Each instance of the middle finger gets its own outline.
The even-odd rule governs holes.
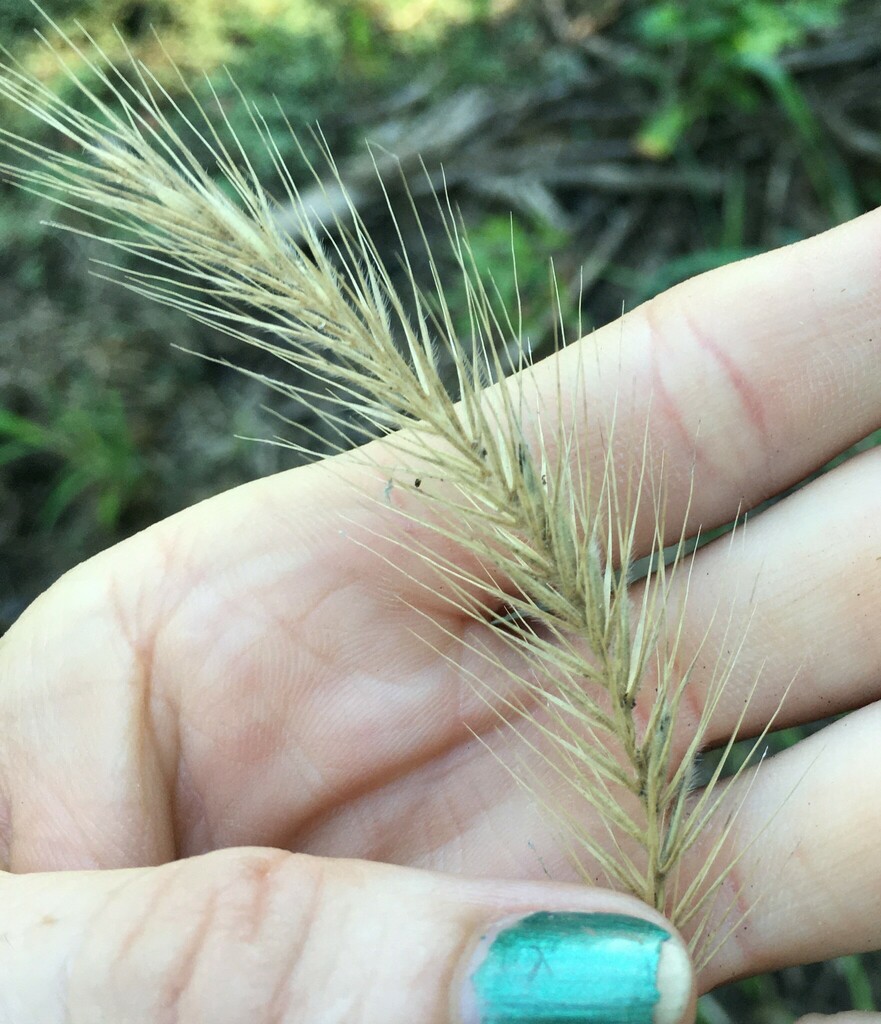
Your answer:
[[[881,633],[876,629],[881,602],[881,448],[862,454],[810,484],[739,528],[734,538],[722,538],[696,553],[690,573],[683,572],[672,582],[669,616],[675,622],[680,608],[685,619],[678,665],[695,664],[685,700],[696,716],[713,686],[713,669],[736,653],[707,737],[709,745],[726,741],[743,714],[743,731],[754,734],[762,730],[779,709],[774,727],[811,722],[881,698]]]

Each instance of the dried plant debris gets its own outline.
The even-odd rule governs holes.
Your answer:
[[[306,387],[268,378],[266,384],[311,403],[342,451],[355,441],[380,437],[363,451],[401,496],[395,507],[417,529],[400,531],[394,540],[434,566],[446,601],[467,617],[491,624],[491,641],[474,647],[488,676],[504,681],[493,693],[473,670],[474,687],[522,737],[523,758],[512,770],[552,817],[581,877],[627,890],[666,913],[693,936],[699,962],[717,949],[725,909],[717,906],[733,863],[725,852],[738,815],[730,803],[698,870],[679,873],[727,795],[718,769],[702,789],[694,790],[695,764],[737,653],[737,642],[715,666],[703,708],[684,740],[676,721],[699,652],[682,665],[683,607],[668,611],[672,580],[690,570],[683,538],[665,553],[663,465],[654,465],[648,436],[625,475],[612,463],[614,420],[596,423],[578,384],[588,345],[577,348],[578,372],[563,382],[560,369],[551,390],[537,387],[516,311],[502,309],[490,283],[477,272],[468,239],[449,203],[437,202],[469,313],[467,336],[454,326],[438,265],[425,241],[434,287],[420,287],[401,244],[410,295],[399,294],[327,152],[330,224],[320,225],[255,105],[241,97],[285,187],[282,204],[265,193],[221,109],[206,111],[182,79],[186,108],[137,59],[116,68],[100,52],[76,52],[92,78],[71,71],[63,53],[76,45],[61,35],[62,44],[45,43],[80,95],[75,106],[60,98],[9,57],[0,77],[0,93],[56,131],[55,147],[3,130],[6,145],[27,162],[3,165],[6,176],[76,213],[73,229],[127,254],[123,263],[101,268],[125,286],[297,367]],[[650,515],[654,572],[634,587],[637,526]],[[601,451],[598,473],[587,465]],[[171,122],[186,125],[187,142]]]

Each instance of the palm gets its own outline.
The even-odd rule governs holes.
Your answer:
[[[541,870],[531,843],[536,828],[507,771],[470,731],[498,733],[499,718],[476,693],[468,670],[480,667],[479,656],[461,648],[489,630],[468,622],[384,560],[401,554],[358,532],[374,529],[384,510],[323,466],[241,488],[174,518],[84,567],[69,580],[78,622],[67,624],[72,636],[87,636],[88,650],[70,660],[61,687],[44,675],[51,716],[38,701],[21,711],[25,732],[69,762],[58,783],[57,760],[41,765],[29,785],[45,785],[54,807],[31,803],[41,822],[23,823],[10,860],[16,871],[150,862],[231,845],[263,845],[497,874]],[[94,727],[96,714],[107,741],[83,748],[83,731]]]

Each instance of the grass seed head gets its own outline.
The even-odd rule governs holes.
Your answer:
[[[436,202],[468,310],[468,336],[458,335],[437,262],[423,230],[431,287],[421,285],[405,247],[401,254],[408,294],[400,295],[353,203],[325,227],[316,223],[257,106],[240,97],[284,187],[284,209],[265,192],[221,107],[208,111],[182,79],[179,100],[131,55],[126,69],[110,65],[99,51],[77,53],[91,74],[91,85],[65,63],[62,49],[46,41],[60,68],[88,104],[76,110],[8,58],[0,76],[0,95],[31,113],[55,133],[56,147],[0,129],[7,147],[20,161],[2,167],[12,180],[89,219],[76,229],[135,259],[102,268],[128,287],[298,368],[297,382],[268,381],[277,390],[306,399],[342,449],[350,445],[353,417],[367,431],[384,437],[389,480],[413,497],[400,511],[445,545],[400,538],[443,575],[445,599],[463,618],[483,622],[490,640],[467,642],[505,691],[487,692],[483,671],[472,670],[472,684],[522,738],[523,762],[513,767],[519,781],[543,804],[581,878],[624,888],[666,913],[707,948],[712,906],[729,868],[720,862],[730,830],[724,829],[697,877],[680,878],[680,868],[724,800],[719,774],[698,794],[692,792],[694,769],[708,725],[731,671],[731,662],[717,664],[703,712],[683,749],[676,747],[678,717],[697,654],[683,670],[680,663],[684,609],[670,613],[672,580],[689,571],[684,535],[665,555],[662,475],[652,464],[649,436],[624,473],[613,461],[614,416],[584,437],[592,413],[578,385],[589,341],[581,341],[577,378],[538,390],[525,343],[476,266],[468,238],[448,198]],[[652,570],[634,599],[637,520],[653,514]],[[332,157],[325,149],[328,176],[347,195]],[[200,147],[193,153],[173,124],[172,114]],[[604,450],[598,475],[588,464],[598,447]]]

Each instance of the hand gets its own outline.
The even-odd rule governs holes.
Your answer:
[[[518,742],[443,655],[469,658],[461,643],[480,630],[419,585],[424,563],[381,539],[403,522],[381,499],[386,482],[348,455],[254,483],[193,507],[76,568],[38,600],[0,643],[0,916],[0,1022],[14,1024],[158,1022],[443,1022],[474,1011],[469,955],[483,956],[497,922],[540,911],[614,912],[661,920],[629,897],[577,886],[552,830],[498,761],[513,761]],[[881,451],[862,455],[774,507],[743,531],[732,559],[725,544],[708,546],[695,560],[685,622],[685,644],[698,645],[717,606],[734,593],[734,621],[755,615],[712,729],[715,741],[728,736],[761,668],[745,725],[757,733],[795,675],[779,724],[802,722],[861,706],[860,711],[775,759],[738,786],[743,805],[731,855],[741,857],[725,888],[743,906],[771,878],[744,924],[728,935],[698,980],[701,991],[738,975],[880,946],[878,755],[881,576]],[[670,528],[679,532],[694,470],[693,525],[708,529],[790,485],[881,423],[881,211],[811,240],[695,279],[640,308],[584,342],[597,350],[584,364],[593,407],[608,410],[620,389],[617,437],[622,450],[641,443],[648,407],[654,444],[667,452]],[[690,1014],[688,972],[675,957],[665,1024]],[[539,388],[555,377],[546,363],[534,370]],[[712,628],[706,661],[722,635]]]

